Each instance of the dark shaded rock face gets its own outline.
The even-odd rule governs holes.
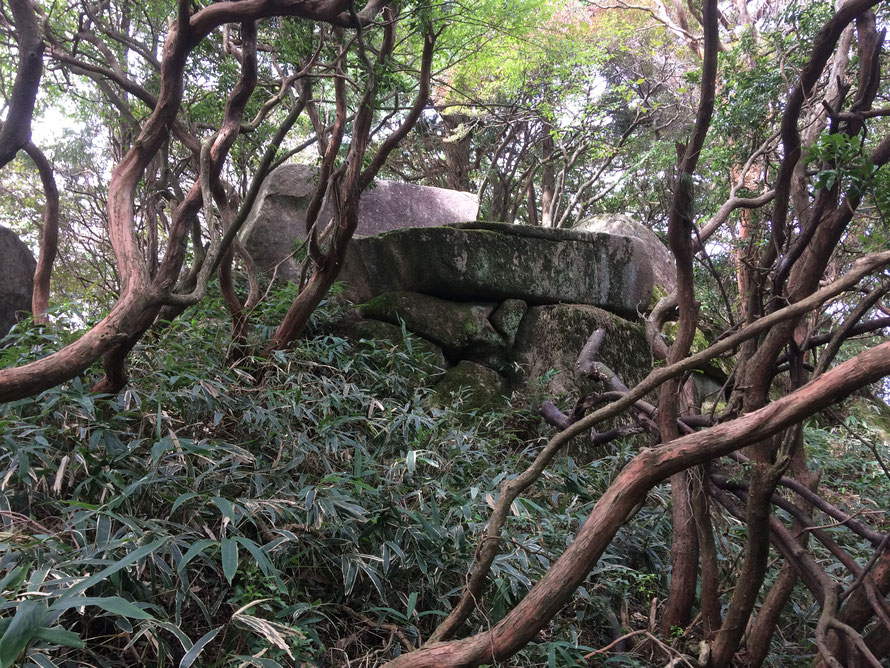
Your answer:
[[[627,215],[619,214],[609,214],[590,217],[579,222],[573,229],[581,231],[607,233],[634,237],[641,240],[648,264],[652,267],[654,282],[667,295],[676,288],[676,266],[672,255],[667,247],[652,230]]]
[[[529,308],[520,325],[513,351],[516,368],[513,380],[516,386],[533,382],[554,371],[544,388],[552,396],[565,395],[576,398],[592,392],[607,389],[597,383],[580,377],[576,372],[575,365],[578,357],[587,340],[594,331],[601,328],[607,333],[596,358],[614,371],[630,388],[642,380],[652,368],[653,360],[645,335],[645,328],[641,323],[629,321],[592,306],[577,304],[555,304]]]
[[[464,405],[468,408],[484,409],[503,402],[504,398],[512,393],[507,381],[497,372],[486,366],[462,359],[456,366],[448,368],[443,379],[433,389],[433,405],[447,406],[453,402],[453,395],[458,394],[464,398]]]
[[[597,329],[605,329],[606,336],[598,357],[627,383],[633,386],[651,370],[652,360],[642,323],[629,321],[594,306],[579,304],[557,304],[529,306],[522,300],[507,299],[499,303],[451,301],[416,292],[399,291],[378,295],[357,309],[365,324],[359,331],[364,335],[374,335],[377,327],[388,327],[393,341],[401,331],[397,324],[445,352],[442,361],[453,364],[434,391],[439,400],[446,401],[448,395],[463,387],[468,388],[467,407],[485,408],[498,397],[509,394],[509,388],[528,388],[547,378],[541,389],[547,397],[571,402],[585,394],[606,389],[601,383],[580,377],[575,368],[576,360],[588,337]]]
[[[317,182],[317,169],[310,165],[283,165],[272,172],[263,184],[254,207],[239,236],[261,270],[270,274],[275,270],[277,279],[295,281],[298,277],[297,265],[290,256],[294,250],[306,237],[305,223],[307,210]],[[478,213],[478,198],[475,194],[398,182],[381,180],[362,194],[356,235],[371,235],[407,227],[427,227],[475,220]],[[320,223],[330,219],[332,209],[326,204],[320,215]]]
[[[36,261],[25,243],[18,238],[15,233],[7,228],[0,226],[0,337],[5,336],[16,322],[22,312],[30,312],[34,273],[36,266]]]
[[[379,295],[359,307],[359,313],[362,317],[390,323],[396,325],[404,321],[406,329],[441,347],[446,356],[451,360],[470,359],[480,354],[494,353],[507,350],[507,340],[495,328],[489,320],[497,305],[492,303],[454,302],[423,294],[408,292],[393,292]]]
[[[467,223],[443,227],[402,229],[376,236],[356,239],[352,242],[340,277],[357,301],[365,301],[381,293],[409,290],[454,300],[493,300],[518,299],[530,304],[566,302],[593,305],[627,317],[633,317],[650,305],[653,286],[652,273],[643,244],[636,238],[615,235],[486,223]]]

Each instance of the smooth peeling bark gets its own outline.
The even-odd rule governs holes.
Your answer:
[[[818,34],[814,44],[813,51],[786,103],[781,126],[784,159],[781,164],[776,181],[774,206],[772,215],[774,240],[775,245],[782,246],[784,239],[784,229],[787,219],[792,177],[795,167],[801,156],[801,140],[798,124],[804,103],[810,96],[837,44],[841,35],[846,28],[856,17],[878,4],[881,0],[847,0],[823,27]]]
[[[146,290],[150,282],[148,264],[141,252],[134,227],[134,197],[137,186],[145,170],[168,136],[181,104],[184,85],[184,70],[190,47],[189,11],[190,3],[186,0],[179,0],[177,10],[177,20],[172,24],[162,51],[160,79],[160,91],[157,103],[137,139],[113,171],[108,191],[108,203],[109,237],[114,251],[124,292]]]
[[[203,165],[198,179],[192,186],[176,212],[169,236],[168,250],[157,274],[156,285],[161,293],[169,291],[179,274],[185,255],[185,242],[189,232],[197,223],[197,216],[204,202],[204,190],[210,191],[218,200],[225,200],[225,194],[221,192],[219,180],[228,154],[239,134],[244,111],[257,84],[256,23],[248,21],[241,25],[242,55],[241,76],[227,99],[222,122],[207,152],[207,164]],[[216,268],[215,258],[224,256],[235,239],[234,234],[227,234],[220,241],[217,247],[210,249],[214,257],[206,260],[206,266],[201,268],[194,291],[194,302],[201,298],[212,273]],[[226,205],[222,202],[218,205],[222,211]]]
[[[774,583],[768,592],[746,637],[747,660],[752,667],[761,666],[767,657],[773,636],[778,626],[780,618],[798,580],[798,574],[793,564],[785,561]],[[796,441],[789,471],[799,483],[815,493],[820,475],[808,469],[802,430],[798,427],[795,431],[794,437]],[[810,538],[810,533],[805,531],[804,523],[795,517],[792,527],[792,531],[802,548],[806,548]],[[814,505],[801,497],[796,504],[804,514],[810,515]]]
[[[773,267],[778,255],[777,249],[785,247],[789,205],[792,193],[793,176],[802,155],[801,135],[798,128],[804,104],[810,97],[841,36],[852,21],[877,4],[881,0],[847,0],[822,28],[816,37],[811,55],[786,102],[781,124],[780,135],[783,146],[783,157],[776,179],[771,225],[771,237],[765,245],[759,263],[758,276],[773,273],[787,274],[791,265],[786,261],[783,266]],[[857,196],[853,196],[832,212],[820,214],[835,221],[831,224],[813,219],[807,227],[810,235],[815,228],[815,238],[810,240],[802,261],[793,262],[787,297],[791,302],[800,294],[812,291],[813,281],[819,281],[833,249],[859,203]],[[787,342],[789,333],[783,329],[774,334],[759,351],[758,371],[762,373],[764,365],[771,366],[778,352]],[[749,293],[746,307],[749,317],[759,313],[763,284]],[[882,164],[874,161],[887,142],[883,142],[871,157],[874,165]]]
[[[466,639],[433,644],[402,656],[387,664],[392,668],[409,668],[457,666],[472,666],[506,660],[533,639],[565,605],[587,576],[615,535],[652,488],[675,473],[769,438],[866,385],[890,374],[890,341],[856,356],[798,390],[756,411],[658,447],[644,450],[627,465],[597,503],[573,542],[523,600],[497,624],[487,630]]]
[[[747,529],[743,564],[736,578],[734,589],[721,627],[716,636],[708,665],[716,668],[729,665],[745,632],[767,569],[770,545],[769,522],[772,515],[771,501],[780,473],[773,464],[755,461],[751,466],[751,481],[745,518]],[[761,447],[773,439],[765,439],[752,444]]]
[[[153,294],[166,296],[181,269],[184,256],[182,245],[178,242],[197,221],[197,216],[202,204],[202,188],[201,179],[206,179],[209,190],[217,184],[228,152],[238,135],[243,111],[256,85],[256,28],[254,23],[246,22],[241,26],[243,46],[242,71],[238,82],[227,99],[223,121],[208,150],[208,165],[202,165],[202,173],[176,211],[168,242],[168,250],[155,276],[151,290]],[[159,299],[139,314],[127,338],[116,347],[104,353],[103,358],[104,377],[92,388],[95,393],[117,393],[127,384],[126,357],[138,341],[153,324],[161,310],[161,303]],[[195,291],[200,299],[209,278],[209,263],[199,275]],[[148,270],[143,261],[138,273],[145,273],[139,284],[144,286],[148,280]]]
[[[828,207],[828,191],[821,190],[813,206],[812,219],[784,257],[778,259],[778,249],[786,246],[788,207],[793,171],[801,156],[801,140],[798,126],[804,102],[810,95],[846,26],[872,4],[850,0],[823,27],[816,39],[812,53],[788,99],[782,121],[781,137],[783,142],[784,156],[776,181],[771,238],[764,248],[759,264],[760,268],[773,270],[772,289],[773,300],[767,310],[775,309],[779,303],[794,302],[807,296],[815,290],[830,258],[859,203],[859,195],[852,192],[841,206]],[[779,447],[777,442],[763,441],[752,448],[752,483],[747,511],[747,533],[744,563],[721,630],[712,648],[711,665],[723,665],[734,655],[748,622],[765,575],[769,548],[768,526],[771,509],[769,501],[779,477],[770,462]],[[744,411],[759,409],[767,402],[776,360],[781,351],[791,340],[798,321],[788,320],[770,331],[742,363],[741,386],[745,388],[741,403]],[[749,316],[759,311],[768,286],[761,282],[748,299]],[[788,285],[784,287],[784,276],[789,276]]]
[[[775,517],[769,517],[769,523],[772,543],[788,564],[792,565],[804,584],[823,608],[815,630],[815,643],[819,650],[818,666],[824,664],[837,668],[860,665],[859,659],[877,668],[881,665],[871,652],[857,629],[844,623],[837,614],[840,597],[840,586],[814,559],[791,531]],[[818,527],[812,518],[785,499],[775,496],[773,502],[791,514],[800,524],[810,528],[813,536],[859,580],[863,577],[864,571],[824,530]],[[733,494],[743,501],[749,499],[745,484],[733,481],[725,476],[711,476],[716,486],[713,490],[715,496],[732,514],[744,519],[745,513],[731,497],[722,490],[731,489]],[[832,630],[842,633],[843,648],[847,658],[837,656],[838,643],[833,649],[826,640]],[[866,590],[875,595],[871,600],[872,605],[885,607],[871,580],[865,580]],[[745,657],[747,665],[753,665],[749,652]],[[890,630],[890,616],[886,616],[884,624]]]
[[[370,138],[372,100],[376,89],[376,77],[372,66],[366,61],[366,87],[353,122],[352,135],[344,167],[335,171],[334,166],[344,134],[347,111],[346,87],[343,76],[338,76],[335,80],[336,116],[331,138],[320,167],[318,185],[307,209],[306,224],[308,237],[308,251],[314,267],[310,278],[290,307],[263,350],[262,355],[268,358],[274,351],[287,347],[302,334],[311,316],[335,281],[345,257],[347,246],[357,226],[359,201],[361,187],[359,183],[360,171]],[[326,252],[321,251],[318,240],[317,219],[326,194],[330,189],[336,223],[330,245]],[[390,39],[385,39],[378,56],[379,63],[389,54],[394,42]],[[346,52],[342,46],[336,65],[337,74],[343,74]],[[359,35],[360,48],[364,50],[363,37]]]
[[[49,303],[51,274],[58,247],[59,217],[59,194],[52,167],[43,153],[30,141],[24,148],[37,167],[44,191],[45,199],[43,218],[43,226],[40,237],[39,254],[37,265],[35,270],[32,297],[32,312],[35,323],[47,323],[46,313]]]
[[[697,524],[692,501],[692,480],[690,471],[683,471],[670,477],[672,538],[671,549],[671,573],[668,596],[660,625],[662,636],[669,638],[674,627],[684,628],[690,621],[698,583],[699,547]]]
[[[693,509],[698,538],[701,566],[701,612],[705,637],[710,640],[722,624],[719,585],[719,575],[718,556],[710,513],[710,501],[702,480],[707,474],[705,465],[698,470],[698,476],[693,481]]]
[[[163,301],[149,281],[149,267],[136,241],[133,219],[135,190],[147,166],[160,149],[175,124],[183,93],[185,64],[188,54],[209,32],[222,23],[257,19],[277,15],[293,16],[354,26],[356,15],[347,12],[349,4],[340,0],[258,0],[214,4],[190,16],[190,3],[186,0],[178,0],[176,20],[172,24],[163,48],[160,91],[152,112],[131,148],[113,171],[108,196],[109,233],[122,281],[122,296],[109,315],[77,341],[38,361],[15,368],[0,370],[0,401],[8,401],[33,395],[77,376],[97,360],[118,347],[118,356],[132,346],[145,330],[146,309],[154,309]],[[176,252],[168,252],[156,279],[163,291],[175,281],[179,266]],[[356,17],[365,25],[388,3],[384,0],[371,0]],[[178,240],[171,237],[167,250],[176,250]],[[116,360],[112,365],[115,375],[118,364]]]
[[[858,630],[862,629],[872,617],[874,612],[868,598],[865,588],[860,586],[850,595],[841,611],[841,621]],[[885,548],[870,572],[869,576],[882,596],[886,596],[890,590],[890,548]]]
[[[869,600],[865,587],[860,585],[846,600],[841,610],[840,621],[860,632],[874,616],[875,612],[874,608]],[[880,596],[886,596],[890,590],[890,549],[885,549],[879,557],[868,576],[872,579]],[[890,633],[882,624],[878,624],[873,631],[866,636],[866,642],[873,653],[880,657],[890,652]],[[826,642],[830,652],[837,654],[841,646],[841,638],[833,631],[828,634]],[[829,664],[820,658],[815,664],[815,668],[827,668]]]
[[[714,109],[716,85],[718,40],[717,0],[709,0],[703,5],[704,49],[701,97],[692,136],[679,161],[679,174],[675,184],[668,224],[668,240],[676,261],[677,275],[677,301],[679,316],[676,337],[667,354],[667,364],[673,364],[688,356],[697,326],[697,306],[695,302],[692,231],[693,177]],[[685,626],[690,619],[696,591],[699,554],[698,536],[691,497],[691,480],[687,471],[680,471],[671,478],[672,517],[673,537],[671,550],[672,566],[669,594],[661,626],[662,633],[668,637],[673,626]],[[662,386],[659,398],[658,425],[662,443],[673,441],[679,434],[677,424],[681,387],[679,378],[673,378]]]
[[[62,383],[82,373],[104,354],[127,341],[143,313],[154,304],[153,295],[145,291],[126,292],[107,316],[75,342],[48,356],[23,366],[0,371],[0,402],[10,401],[28,396],[32,396]]]
[[[144,308],[135,314],[130,324],[129,331],[122,339],[120,343],[102,354],[102,362],[104,375],[91,389],[92,393],[103,394],[115,394],[120,391],[126,386],[128,379],[126,371],[126,359],[132,349],[155,321],[161,308],[159,300],[155,300]]]
[[[31,139],[31,124],[43,69],[43,55],[44,47],[35,13],[30,0],[9,0],[17,35],[19,55],[15,79],[10,97],[7,101],[8,110],[6,119],[0,127],[0,167],[6,166]]]

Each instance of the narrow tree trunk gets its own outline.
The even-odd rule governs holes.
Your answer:
[[[446,131],[450,136],[446,136],[443,146],[446,159],[446,170],[448,187],[455,190],[464,191],[471,191],[471,186],[469,174],[470,168],[470,153],[471,135],[465,128],[461,129],[462,134],[459,138],[452,135],[459,127],[469,121],[469,117],[465,114],[443,114],[442,117]]]
[[[743,636],[767,570],[770,543],[769,522],[772,512],[771,500],[780,475],[773,465],[759,461],[751,464],[751,477],[746,516],[746,529],[747,533],[743,565],[737,576],[736,583],[723,623],[713,643],[709,666],[719,668],[730,664]]]
[[[694,478],[692,499],[701,563],[701,610],[705,638],[711,640],[721,625],[721,605],[719,593],[719,576],[718,557],[711,519],[709,498],[704,480],[707,473],[707,465],[698,469]]]
[[[13,87],[6,104],[8,109],[5,120],[0,127],[0,167],[7,165],[31,140],[31,125],[35,104],[43,69],[43,62],[42,58],[45,45],[42,40],[37,18],[30,0],[9,0],[15,26],[19,55]]]
[[[43,219],[43,226],[41,230],[39,256],[34,276],[34,283],[32,297],[32,312],[35,323],[47,323],[46,313],[49,304],[51,273],[58,246],[59,214],[59,194],[51,165],[42,152],[30,141],[24,148],[37,167],[42,183],[45,196]]]
[[[847,599],[841,611],[840,621],[860,632],[874,616],[874,608],[869,600],[865,586],[860,585]],[[885,598],[890,590],[890,547],[886,547],[869,574],[879,595]],[[890,652],[890,631],[880,622],[865,638],[867,645],[877,657],[881,657]],[[827,636],[826,643],[830,651],[835,654],[839,652],[841,645],[841,640],[835,631],[830,631]],[[815,663],[815,668],[828,668],[828,664],[820,657]]]
[[[549,131],[549,127],[544,126],[546,134],[542,143],[542,171],[541,194],[541,226],[546,228],[553,227],[553,203],[555,192],[555,173],[553,165],[553,160],[555,156],[555,147],[553,139]]]
[[[768,592],[746,639],[747,657],[750,666],[755,667],[762,665],[768,653],[772,639],[779,622],[781,614],[787,603],[799,578],[798,573],[793,564],[786,562],[782,567],[773,585]],[[790,469],[791,475],[813,492],[817,488],[819,475],[810,471],[807,465],[802,434],[802,430],[798,427],[794,436],[796,442]],[[796,518],[792,525],[792,533],[798,537],[798,542],[805,548],[811,536]],[[806,515],[812,514],[812,504],[798,497],[797,504]]]
[[[308,282],[294,301],[261,354],[266,357],[276,350],[284,348],[301,335],[307,324],[311,315],[321,302],[336,279],[346,252],[347,244],[357,224],[358,214],[358,197],[356,194],[355,201],[344,202],[344,209],[341,213],[333,248],[321,265],[317,265]]]
[[[698,574],[699,549],[697,528],[693,508],[690,471],[683,471],[670,478],[672,511],[671,515],[672,529],[671,562],[672,566],[668,597],[661,623],[661,632],[664,637],[670,638],[674,628],[684,628],[689,622],[697,588]]]
[[[528,224],[532,226],[539,226],[540,223],[538,218],[537,201],[533,179],[529,179],[526,195],[527,201]]]

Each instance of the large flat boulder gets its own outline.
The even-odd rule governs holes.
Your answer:
[[[640,240],[643,244],[649,265],[652,267],[654,282],[665,294],[671,293],[676,287],[676,265],[670,250],[652,230],[625,214],[602,214],[589,217],[579,222],[573,229],[581,231],[594,232],[600,232],[634,237]]]
[[[10,229],[0,226],[0,298],[0,337],[5,336],[24,312],[30,312],[33,287],[33,280],[36,262],[27,245]]]
[[[264,181],[256,202],[238,236],[261,270],[282,280],[294,280],[298,278],[298,268],[291,255],[306,237],[306,213],[316,187],[318,173],[316,168],[308,165],[290,164],[278,167]],[[384,180],[379,180],[361,195],[357,235],[372,235],[407,227],[428,227],[476,220],[479,204],[477,194]],[[331,208],[326,204],[320,215],[320,221],[330,220]]]
[[[412,291],[454,300],[500,301],[517,298],[529,304],[575,303],[591,305],[628,317],[634,317],[649,306],[653,287],[653,277],[644,245],[636,238],[617,235],[488,223],[467,223],[433,228],[410,228],[352,240],[340,278],[347,284],[353,298],[361,302],[386,292]]]

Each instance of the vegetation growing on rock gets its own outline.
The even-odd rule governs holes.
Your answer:
[[[17,231],[36,252],[31,324],[19,323],[0,344],[0,666],[17,665],[359,665],[420,666],[646,664],[876,666],[890,655],[886,407],[890,372],[890,178],[890,82],[886,49],[888,0],[494,1],[432,4],[383,0],[88,1],[4,0],[1,11],[0,223]],[[484,317],[497,348],[448,350],[477,374],[486,392],[500,385],[500,370],[528,381],[509,403],[472,407],[459,390],[431,396],[444,360],[403,326],[366,336],[317,312],[360,247],[370,257],[360,283],[381,293],[399,290],[492,305]],[[487,222],[421,230],[414,247],[387,254],[376,237],[354,242],[362,198],[378,176],[475,192]],[[295,249],[291,285],[264,284],[238,238],[266,175],[288,160],[318,171],[307,187],[304,243]],[[632,215],[670,248],[677,286],[651,302],[651,271],[640,245],[628,237],[586,236],[567,228],[596,213]],[[509,318],[494,309],[508,298],[524,301]],[[521,347],[538,350],[523,369]],[[722,386],[702,388],[702,372]]]

